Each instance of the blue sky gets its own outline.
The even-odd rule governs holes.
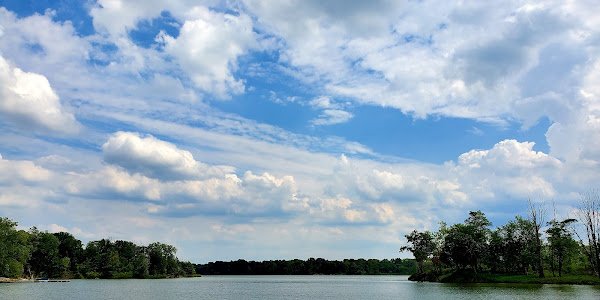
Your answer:
[[[176,245],[182,258],[198,262],[244,258],[255,259],[397,257],[404,235],[414,229],[435,229],[441,219],[451,223],[465,220],[469,210],[483,210],[497,226],[525,211],[525,198],[555,202],[560,216],[573,216],[581,193],[596,188],[600,178],[600,111],[599,10],[593,2],[535,1],[325,1],[126,1],[114,0],[66,1],[0,1],[0,214],[17,220],[23,228],[34,226],[51,231],[68,230],[84,241],[108,237],[146,243],[158,240]]]

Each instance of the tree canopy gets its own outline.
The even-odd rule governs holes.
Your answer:
[[[431,274],[441,275],[443,270],[455,272],[469,271],[476,274],[483,271],[496,274],[535,274],[539,277],[549,276],[545,270],[550,270],[552,276],[562,277],[564,273],[600,276],[600,245],[599,225],[600,221],[600,195],[593,193],[582,195],[582,206],[578,213],[579,220],[571,218],[560,219],[555,216],[551,221],[545,222],[545,208],[543,202],[535,203],[528,199],[528,219],[518,216],[501,226],[491,229],[492,224],[482,211],[471,211],[464,223],[459,223],[448,226],[443,222],[438,232],[420,231],[415,230],[405,236],[408,244],[399,250],[412,252],[417,263],[417,278],[432,278]],[[579,224],[585,234],[580,234],[574,225]],[[425,273],[430,274],[424,277]]]
[[[88,242],[86,246],[71,234],[67,232],[50,233],[33,227],[28,231],[16,229],[18,223],[6,218],[0,218],[0,277],[9,277],[13,278],[24,277],[99,278],[153,278],[187,276],[196,274],[192,263],[179,261],[175,255],[177,250],[174,246],[157,242],[151,244],[147,246],[139,246],[129,241],[104,239]]]

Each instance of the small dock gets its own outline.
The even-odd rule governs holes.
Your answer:
[[[35,282],[70,282],[70,280],[66,279],[39,279],[35,280]]]

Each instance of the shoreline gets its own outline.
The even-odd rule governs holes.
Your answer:
[[[475,274],[471,272],[452,272],[454,273],[440,275],[430,274],[422,274],[420,275],[414,274],[409,277],[410,281],[463,284],[485,283],[492,284],[500,283],[513,284],[554,284],[577,285],[600,285],[600,278],[590,275],[564,275],[561,277],[548,276],[541,278],[534,274],[528,275],[520,275],[498,274],[483,273]]]
[[[14,278],[0,277],[0,283],[21,283],[30,282],[34,282],[34,280],[23,278]]]
[[[0,284],[5,283],[27,283],[50,282],[69,282],[72,280],[114,280],[137,279],[148,279],[152,280],[159,279],[168,279],[191,278],[198,278],[203,276],[198,274],[191,276],[170,277],[164,276],[166,277],[160,277],[138,278],[62,278],[50,279],[46,281],[40,281],[39,278],[35,279],[21,278],[14,278],[0,277]]]

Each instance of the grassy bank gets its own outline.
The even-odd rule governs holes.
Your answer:
[[[470,270],[464,270],[462,271],[457,271],[441,275],[437,275],[430,273],[419,275],[412,275],[408,280],[419,281],[439,282],[448,283],[506,283],[529,284],[566,284],[589,285],[600,285],[600,280],[598,277],[587,275],[564,275],[561,277],[553,277],[552,274],[546,274],[546,278],[539,278],[537,274],[525,275],[512,275],[500,274],[480,273],[476,274]]]

